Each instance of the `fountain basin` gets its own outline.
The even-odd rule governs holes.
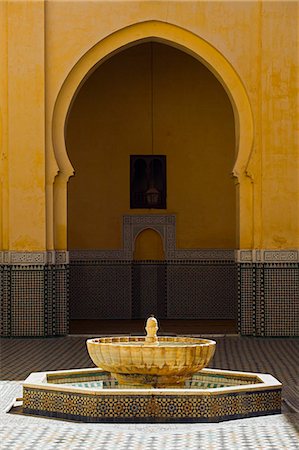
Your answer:
[[[98,368],[88,369],[33,373],[26,379],[23,385],[23,413],[86,422],[132,422],[136,423],[199,422],[217,422],[225,420],[279,413],[281,409],[281,383],[269,374],[250,373],[213,369],[203,369],[184,382],[184,388],[172,389],[147,389],[121,388],[116,380],[108,373]]]
[[[215,352],[216,342],[208,339],[185,337],[157,337],[154,343],[148,342],[146,337],[126,337],[110,337],[96,338],[87,340],[87,348],[90,356],[95,365],[111,373],[118,381],[121,385],[132,386],[138,386],[144,388],[151,388],[182,387],[185,381],[208,364]]]

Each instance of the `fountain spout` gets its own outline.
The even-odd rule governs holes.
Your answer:
[[[153,316],[152,316],[147,319],[145,330],[146,329],[147,334],[145,338],[145,344],[148,345],[159,345],[158,340],[157,333],[159,326],[158,328],[158,323],[156,318]]]

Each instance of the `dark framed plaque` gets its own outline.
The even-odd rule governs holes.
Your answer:
[[[130,208],[149,209],[149,208],[162,209],[166,209],[166,155],[130,155]]]

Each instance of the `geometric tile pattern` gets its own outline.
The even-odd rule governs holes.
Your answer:
[[[11,318],[10,297],[11,275],[11,271],[9,266],[1,265],[0,268],[0,315],[1,327],[0,332],[1,336],[11,336]]]
[[[183,424],[170,423],[166,424],[100,424],[67,422],[5,413],[14,398],[21,396],[22,388],[19,384],[12,382],[0,384],[2,404],[0,414],[1,425],[0,436],[3,449],[18,450],[34,450],[38,449],[49,450],[87,450],[91,449],[104,450],[116,449],[123,450],[177,450],[185,448],[189,450],[236,450],[277,449],[297,450],[299,437],[297,424],[299,419],[299,414],[278,415],[237,420],[217,423]]]
[[[125,396],[121,395],[106,394],[102,396],[90,394],[81,394],[52,390],[45,391],[24,386],[23,395],[23,404],[24,412],[34,414],[67,419],[72,419],[89,422],[93,421],[98,422],[114,421],[123,422],[145,422],[149,421],[160,422],[194,422],[217,421],[244,417],[279,413],[281,406],[281,394],[280,389],[265,392],[261,391],[216,395],[163,395],[141,394],[137,395],[131,394]],[[77,415],[80,410],[80,416]]]
[[[0,251],[0,264],[11,265],[38,265],[55,264],[57,265],[68,264],[69,258],[68,251],[62,250],[51,250],[49,251]]]
[[[51,283],[45,291],[47,292],[48,299],[51,299],[48,309],[48,318],[51,311],[53,318],[52,328],[49,327],[47,332],[51,337],[56,335],[61,336],[68,334],[69,320],[69,265],[53,265],[46,268],[46,275],[47,273]]]
[[[299,263],[252,263],[248,264],[244,263],[239,264],[238,273],[239,278],[238,282],[239,302],[239,332],[244,335],[265,336],[299,336]]]
[[[167,264],[167,317],[173,319],[235,319],[237,316],[237,268],[234,262],[212,262],[187,261],[183,262],[173,262]]]
[[[238,262],[234,263],[233,250],[209,249],[176,249],[176,219],[174,215],[143,215],[141,216],[124,216],[123,245],[131,259],[135,236],[145,227],[150,226],[160,233],[164,243],[166,257],[165,264],[165,277],[159,275],[156,263],[151,267],[144,265],[132,270],[132,283],[130,297],[123,299],[126,315],[118,318],[132,318],[145,318],[150,310],[161,318],[178,319],[233,319],[238,315],[239,330],[242,335],[265,336],[299,336],[299,250],[239,250],[234,253]],[[93,302],[89,296],[89,308],[96,312],[98,303],[101,305],[103,317],[112,317],[105,309],[105,300]],[[70,258],[87,260],[89,254],[96,256],[96,250],[72,252]],[[101,252],[95,261],[106,265]],[[76,297],[71,292],[71,305]],[[78,292],[75,286],[72,292]],[[128,278],[123,283],[129,284]],[[84,303],[78,301],[82,308]],[[162,286],[164,280],[167,286]],[[107,251],[106,257],[110,258]],[[126,263],[131,263],[129,258]],[[132,308],[129,312],[130,303]]]
[[[239,332],[243,335],[256,335],[255,324],[255,309],[256,301],[255,303],[256,293],[256,285],[255,268],[247,265],[239,264],[238,269],[238,322]]]
[[[36,265],[1,265],[1,272],[0,306],[1,314],[1,336],[46,336],[65,335],[68,331],[68,265]]]
[[[165,262],[153,261],[151,263],[144,261],[135,261],[132,265],[132,318],[143,318],[148,317],[152,314],[162,319],[167,317],[167,312],[166,271],[166,266]]]
[[[235,258],[237,262],[250,263],[294,263],[299,262],[299,249],[283,249],[279,250],[269,249],[243,249],[235,251]]]
[[[111,318],[120,319],[131,319],[131,262],[121,261],[80,261],[70,263],[70,319],[107,319]]]
[[[11,315],[11,336],[26,336],[34,335],[39,336],[44,334],[45,313],[44,290],[44,272],[43,268],[33,267],[29,270],[23,266],[11,271],[10,301]]]
[[[299,335],[299,264],[283,266],[278,268],[271,265],[264,265],[263,287],[264,297],[263,301],[264,305],[264,334],[274,336],[286,335],[293,336]]]
[[[120,319],[143,318],[153,313],[161,318],[176,319],[234,319],[238,313],[239,330],[242,335],[257,336],[299,336],[299,272],[298,255],[297,251],[239,250],[240,263],[236,264],[232,259],[214,259],[170,259],[149,264],[142,262],[137,263],[130,260],[88,260],[86,254],[84,260],[72,261],[70,267],[66,264],[58,264],[59,254],[31,254],[27,252],[10,256],[9,263],[0,264],[0,306],[1,336],[56,336],[68,334],[69,314],[72,319]],[[67,257],[66,252],[61,252],[62,262]],[[164,225],[170,228],[174,226],[166,221]],[[14,258],[18,258],[17,263],[13,264]],[[172,234],[167,230],[169,240]],[[51,263],[45,263],[52,257]]]
[[[152,314],[160,318],[177,319],[234,319],[237,315],[237,268],[234,262],[228,261],[133,261],[94,261],[70,261],[70,319],[118,319],[145,318]]]

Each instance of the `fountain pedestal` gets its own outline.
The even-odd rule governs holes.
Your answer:
[[[32,373],[23,386],[23,412],[26,413],[66,419],[93,422],[216,422],[229,419],[279,413],[281,405],[281,385],[272,375],[227,371],[204,368],[213,356],[216,344],[213,340],[184,337],[156,337],[158,326],[155,318],[150,318],[147,323],[147,337],[110,337],[91,339],[86,342],[90,356],[98,368],[44,373]]]
[[[26,379],[23,385],[23,412],[27,414],[40,415],[48,417],[87,422],[171,423],[188,422],[218,422],[226,420],[280,413],[281,409],[281,384],[272,375],[239,372],[214,369],[203,369],[184,382],[184,388],[172,389],[147,389],[121,388],[116,380],[108,373],[98,368],[51,372],[33,373]]]

